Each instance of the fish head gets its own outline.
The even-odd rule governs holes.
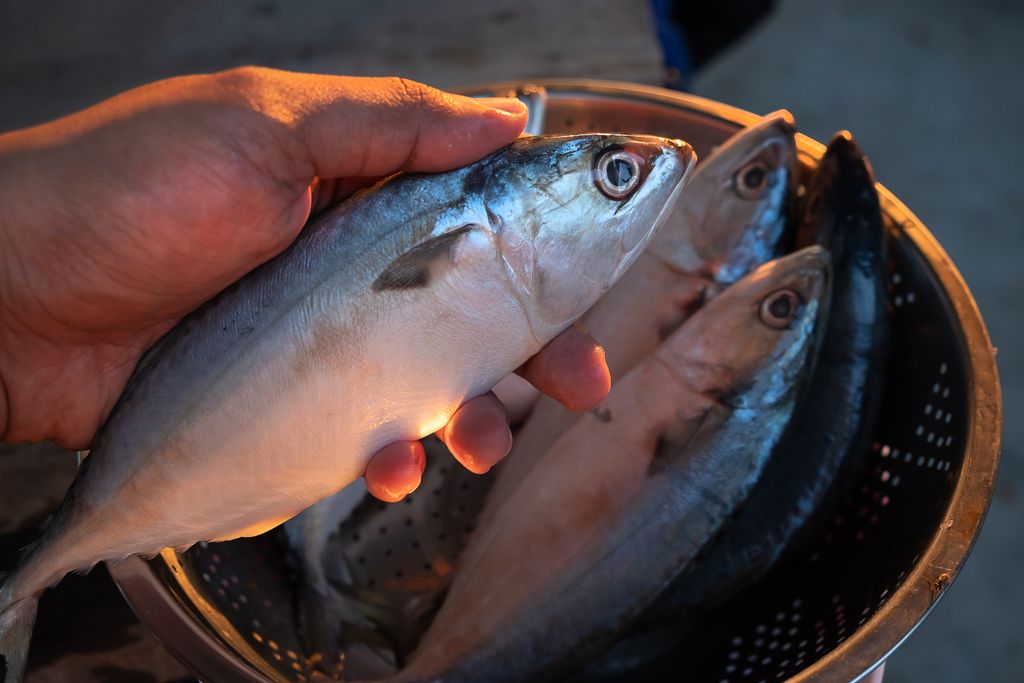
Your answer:
[[[830,257],[824,248],[813,246],[764,264],[726,290],[694,315],[681,330],[682,336],[666,348],[676,356],[664,360],[682,374],[683,380],[695,390],[733,408],[767,408],[780,404],[793,394],[805,369],[807,359],[829,299]]]
[[[810,184],[796,233],[796,246],[822,244],[829,248],[837,262],[841,259],[836,252],[843,238],[847,237],[839,227],[843,214],[861,216],[863,220],[881,221],[880,210],[875,178],[870,162],[849,132],[844,130],[836,133],[819,161]]]
[[[486,183],[483,196],[487,218],[510,281],[539,340],[548,340],[589,309],[617,280],[645,248],[671,210],[697,158],[688,143],[653,136],[606,134],[520,138],[481,179]]]
[[[685,272],[710,274],[717,283],[729,284],[779,254],[785,237],[791,192],[797,168],[794,119],[789,112],[783,110],[766,116],[758,123],[739,132],[718,148],[696,168],[677,208],[652,244],[651,251],[674,267]]]

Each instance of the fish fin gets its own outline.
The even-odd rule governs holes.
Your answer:
[[[416,245],[392,261],[378,276],[372,286],[372,291],[402,290],[426,287],[430,282],[432,269],[438,266],[440,262],[449,260],[452,248],[460,238],[472,229],[474,225],[466,225],[430,238]]]
[[[536,262],[537,256],[534,243],[515,230],[501,229],[499,233],[499,238],[501,257],[522,297],[532,297],[536,290],[537,267]],[[497,219],[492,219],[492,223],[498,223]]]
[[[20,599],[2,608],[0,612],[0,676],[4,683],[21,683],[25,674],[30,642],[37,612],[38,598],[34,596]]]

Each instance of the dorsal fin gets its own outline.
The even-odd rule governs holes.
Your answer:
[[[471,225],[466,225],[431,238],[415,246],[395,259],[381,272],[372,285],[372,291],[398,290],[413,289],[427,286],[430,282],[432,269],[442,265],[448,266],[451,249],[463,235],[474,227]]]

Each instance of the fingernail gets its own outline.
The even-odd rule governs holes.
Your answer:
[[[526,113],[526,105],[517,98],[479,98],[478,101],[482,104],[491,108],[516,117],[520,117]]]

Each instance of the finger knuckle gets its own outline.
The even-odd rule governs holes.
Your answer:
[[[249,92],[259,90],[278,72],[269,68],[251,65],[245,65],[225,70],[214,75],[219,84],[227,89],[238,92]]]
[[[434,88],[410,79],[402,77],[392,77],[391,82],[391,87],[396,94],[396,98],[400,104],[421,108],[434,109],[443,108],[445,103],[441,92]]]

